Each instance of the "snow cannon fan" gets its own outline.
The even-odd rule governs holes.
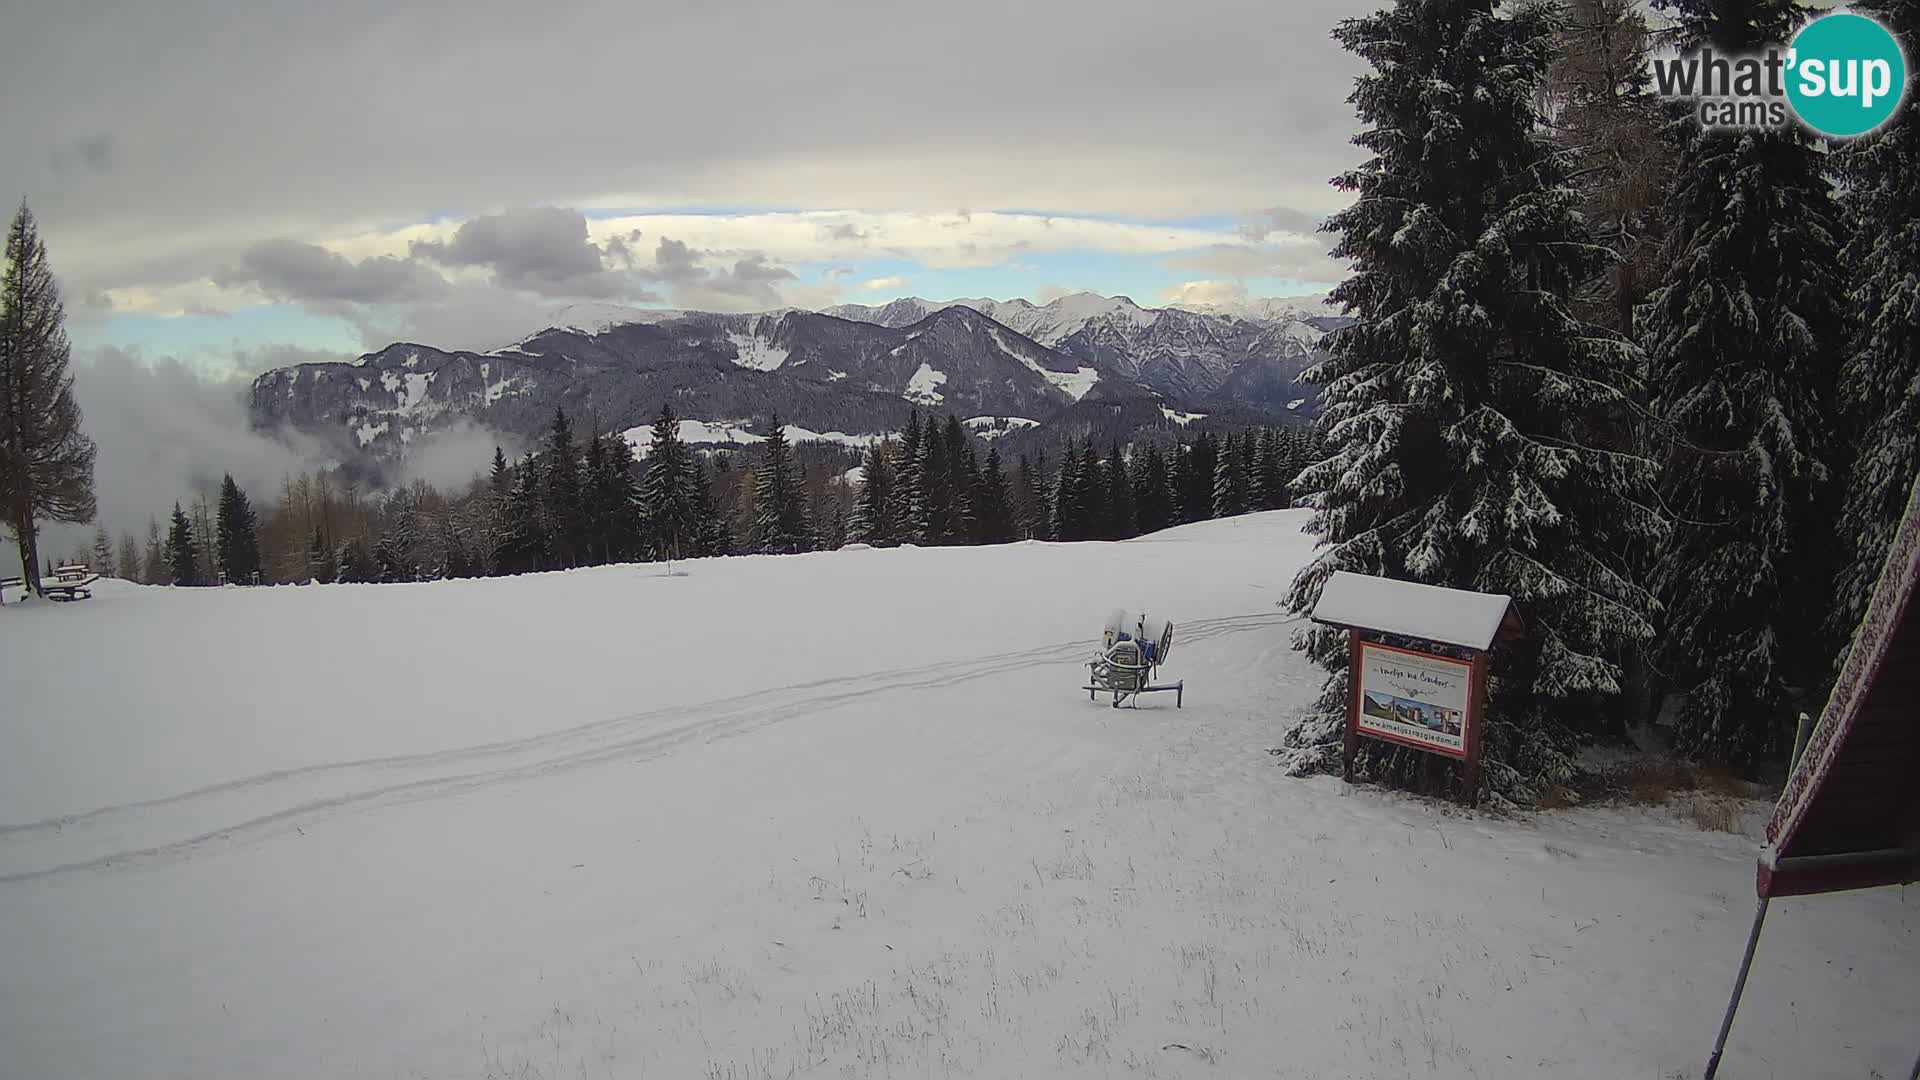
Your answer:
[[[1123,610],[1116,610],[1109,615],[1104,626],[1099,654],[1089,665],[1089,698],[1094,701],[1101,692],[1112,693],[1112,707],[1117,708],[1130,699],[1137,708],[1139,694],[1170,691],[1176,693],[1176,707],[1183,707],[1183,680],[1171,685],[1153,685],[1150,680],[1167,658],[1171,648],[1173,628],[1169,620],[1144,615],[1133,617]]]

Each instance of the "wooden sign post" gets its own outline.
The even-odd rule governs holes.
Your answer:
[[[1465,763],[1464,785],[1470,799],[1477,801],[1490,650],[1495,641],[1524,632],[1509,597],[1429,586],[1339,571],[1327,580],[1311,618],[1314,622],[1347,629],[1350,637],[1348,714],[1343,757],[1343,777],[1352,782],[1352,765],[1363,737],[1420,750]]]

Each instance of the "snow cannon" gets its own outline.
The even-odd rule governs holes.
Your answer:
[[[1095,701],[1100,693],[1111,693],[1111,706],[1117,708],[1130,699],[1137,709],[1139,694],[1170,691],[1176,693],[1176,707],[1183,707],[1183,681],[1168,685],[1153,685],[1150,680],[1170,654],[1174,626],[1167,619],[1142,614],[1136,617],[1123,610],[1115,610],[1109,615],[1103,628],[1100,648],[1096,659],[1089,663],[1089,699]]]

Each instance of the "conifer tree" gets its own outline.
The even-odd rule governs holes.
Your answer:
[[[94,573],[110,577],[115,574],[114,549],[111,537],[103,526],[97,526],[88,564]]]
[[[163,585],[171,583],[172,577],[169,566],[169,555],[157,519],[150,517],[149,526],[142,562],[141,577],[142,582],[149,585]]]
[[[137,543],[132,533],[123,533],[119,546],[117,568],[117,575],[123,580],[133,583],[137,583],[143,580],[142,566]]]
[[[974,515],[970,502],[977,462],[970,467],[970,444],[964,428],[955,415],[949,413],[944,426],[944,458],[948,470],[947,491],[947,521],[943,537],[945,543],[960,544],[972,542],[974,531]]]
[[[228,581],[240,584],[254,584],[261,567],[257,530],[257,517],[249,501],[229,473],[223,479],[218,502],[216,532],[219,560]]]
[[[1856,312],[1841,381],[1841,411],[1855,446],[1837,533],[1844,547],[1832,623],[1834,641],[1848,644],[1866,610],[1920,467],[1920,106],[1911,97],[1881,130],[1846,145],[1835,155],[1853,230],[1840,264],[1849,269],[1849,285]],[[1864,0],[1857,8],[1877,17],[1903,41],[1910,64],[1920,59],[1920,0]],[[1835,650],[1837,660],[1845,659],[1845,648]]]
[[[1139,534],[1150,534],[1170,527],[1173,519],[1173,502],[1165,456],[1157,444],[1149,443],[1135,451],[1132,481],[1136,528]]]
[[[950,543],[954,501],[952,487],[952,473],[947,460],[947,444],[937,422],[930,417],[920,443],[919,454],[914,473],[917,482],[916,499],[912,511],[913,526],[922,543],[930,546]]]
[[[1075,541],[1085,539],[1083,526],[1085,521],[1084,486],[1082,478],[1083,460],[1069,443],[1063,450],[1051,502],[1050,538],[1061,541]]]
[[[670,403],[664,403],[653,427],[643,495],[644,514],[656,558],[673,559],[695,543],[699,533],[695,502],[694,471],[691,452],[679,436],[679,419],[673,414]]]
[[[1218,444],[1210,433],[1202,432],[1192,444],[1186,456],[1180,506],[1182,523],[1212,519],[1214,515],[1214,492],[1219,457]]]
[[[167,545],[170,583],[177,586],[191,586],[202,584],[199,575],[199,562],[190,521],[177,501],[173,511]]]
[[[987,544],[1009,543],[1018,538],[1018,530],[1015,524],[1011,496],[1005,471],[997,448],[989,448],[987,458],[981,470],[978,492],[979,533],[981,542]]]
[[[967,440],[963,445],[959,475],[964,478],[964,483],[961,513],[962,529],[960,542],[974,544],[983,543],[984,528],[980,518],[982,504],[985,496],[982,491],[983,475],[981,464],[971,440]]]
[[[867,449],[864,460],[862,480],[849,529],[849,536],[852,541],[883,547],[892,545],[896,541],[893,513],[894,467],[892,461],[893,446],[890,440],[875,440]]]
[[[770,433],[762,445],[762,460],[755,477],[754,548],[763,553],[790,553],[809,550],[809,531],[800,479],[779,418],[776,413],[770,421]]]
[[[341,583],[371,583],[379,580],[381,569],[362,537],[355,536],[341,545],[336,555],[336,565],[334,580]]]
[[[889,513],[898,542],[923,543],[926,536],[926,523],[921,514],[925,502],[920,483],[920,465],[923,434],[917,410],[912,410],[894,450]]]
[[[1817,145],[1801,129],[1710,131],[1689,126],[1665,208],[1668,228],[1661,281],[1639,315],[1653,378],[1653,407],[1674,443],[1660,479],[1663,502],[1678,524],[1655,564],[1652,584],[1668,615],[1660,640],[1663,669],[1682,698],[1674,733],[1683,753],[1741,765],[1788,749],[1796,706],[1818,711],[1818,695],[1835,647],[1816,613],[1828,610],[1837,564],[1831,556],[1837,490],[1829,475],[1838,455],[1829,419],[1841,348],[1838,298],[1846,289],[1836,260],[1837,212]],[[1661,0],[1678,18],[1682,47],[1740,56],[1789,39],[1797,13],[1791,0]]]
[[[1299,477],[1323,551],[1296,577],[1289,604],[1297,614],[1311,611],[1327,577],[1338,569],[1511,596],[1528,615],[1529,637],[1496,650],[1484,736],[1485,781],[1499,799],[1529,802],[1545,783],[1566,783],[1572,773],[1563,723],[1592,724],[1601,702],[1619,689],[1619,659],[1631,643],[1649,638],[1656,606],[1618,560],[1624,534],[1655,535],[1650,463],[1591,445],[1587,435],[1630,405],[1618,390],[1638,359],[1629,344],[1572,316],[1566,297],[1596,270],[1559,153],[1539,127],[1532,104],[1551,54],[1552,12],[1535,6],[1496,17],[1491,0],[1399,0],[1376,14],[1339,23],[1334,36],[1371,65],[1352,95],[1364,127],[1356,142],[1373,157],[1335,182],[1357,200],[1327,223],[1354,272],[1332,294],[1357,321],[1331,335],[1327,358],[1306,375],[1324,388],[1319,425],[1333,452]],[[1336,762],[1348,694],[1345,635],[1319,629],[1303,636],[1312,657],[1332,671],[1314,724],[1296,733],[1295,769]],[[1355,767],[1364,775],[1407,782],[1423,765],[1414,752],[1367,746]]]
[[[716,493],[716,474],[724,470],[730,472],[728,455],[718,455],[711,468],[706,458],[696,458],[696,485],[695,490],[696,516],[701,528],[701,554],[708,556],[727,556],[735,553],[733,525],[729,513],[724,510]]]
[[[68,370],[70,346],[64,327],[64,311],[34,218],[23,200],[11,224],[5,246],[4,275],[0,275],[0,522],[16,541],[27,591],[41,593],[38,522],[89,523],[95,517],[94,468],[97,446],[81,430],[82,415],[73,393],[73,379]]]
[[[1244,476],[1239,467],[1241,459],[1240,440],[1229,434],[1224,437],[1217,459],[1213,493],[1213,517],[1220,518],[1235,516],[1246,511]]]
[[[1288,500],[1282,432],[1276,429],[1264,428],[1260,431],[1256,461],[1257,474],[1254,485],[1258,509],[1269,510],[1285,508]]]
[[[1024,454],[1020,457],[1016,482],[1018,522],[1023,539],[1049,540],[1054,536],[1051,530],[1051,502],[1046,489],[1046,472],[1044,451],[1040,451],[1032,462]]]
[[[563,568],[578,565],[581,544],[585,533],[579,462],[570,422],[564,410],[557,407],[544,450],[541,471],[545,484],[542,497],[549,551],[556,565]]]
[[[1120,444],[1116,439],[1112,446],[1105,471],[1108,484],[1107,506],[1108,536],[1113,539],[1127,539],[1139,535],[1133,485]]]
[[[1079,472],[1083,513],[1079,539],[1095,540],[1108,538],[1109,515],[1108,498],[1109,487],[1105,465],[1100,458],[1090,434],[1083,442]]]

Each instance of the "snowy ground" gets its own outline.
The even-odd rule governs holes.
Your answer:
[[[1753,842],[1641,811],[1589,810],[1497,821],[1327,779],[1287,780],[1265,752],[1319,680],[1289,648],[1282,590],[1308,549],[1292,512],[1197,525],[1126,544],[849,552],[638,567],[423,585],[165,591],[108,584],[92,602],[0,611],[0,1077],[784,1077],[788,1076],[1647,1077],[1698,1075],[1752,911]],[[1723,1078],[1904,1076],[1920,1046],[1920,894],[1885,890],[1775,905]],[[1104,613],[1119,605],[1172,616],[1187,699],[1114,712],[1074,689]]]

